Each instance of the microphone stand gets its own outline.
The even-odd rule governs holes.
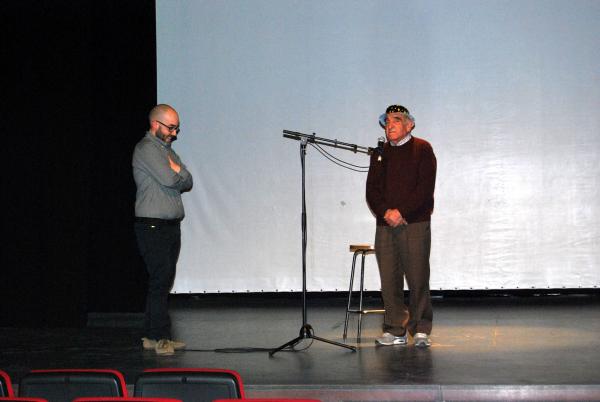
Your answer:
[[[374,149],[329,139],[316,137],[314,133],[311,135],[285,130],[283,130],[283,137],[300,141],[300,153],[302,176],[302,208],[301,219],[302,241],[302,325],[299,332],[299,336],[274,349],[269,352],[270,357],[276,353],[290,346],[294,346],[304,339],[312,339],[349,349],[355,353],[356,347],[326,339],[316,336],[312,327],[307,321],[306,295],[307,291],[306,286],[306,259],[307,237],[306,200],[305,199],[305,159],[307,142],[334,147],[367,154],[371,154]]]

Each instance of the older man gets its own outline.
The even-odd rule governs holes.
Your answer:
[[[149,131],[138,143],[135,148],[132,161],[134,178],[137,188],[135,207],[135,231],[139,249],[145,263],[148,274],[148,287],[146,303],[145,322],[146,335],[142,340],[143,349],[152,349],[161,355],[173,354],[175,349],[185,348],[185,343],[171,340],[171,325],[168,310],[168,298],[174,279],[181,241],[180,223],[185,214],[180,193],[191,190],[193,183],[192,176],[170,145],[176,140],[180,129],[179,115],[170,105],[159,104],[149,112]]]
[[[430,220],[434,205],[434,192],[436,173],[436,159],[430,144],[424,140],[411,135],[416,121],[406,108],[400,105],[390,105],[380,119],[380,124],[385,130],[387,141],[381,150],[372,154],[366,187],[366,196],[369,207],[376,216],[377,224],[375,240],[376,256],[379,268],[385,313],[382,336],[376,339],[376,343],[382,345],[406,345],[408,332],[413,338],[416,346],[427,347],[431,344],[429,336],[431,332],[433,315],[429,287],[430,268],[429,261],[431,239]],[[405,277],[410,291],[408,309],[404,302],[404,281]]]

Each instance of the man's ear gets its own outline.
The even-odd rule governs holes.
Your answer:
[[[151,120],[150,123],[149,131],[154,132],[156,132],[158,129],[158,124],[156,120]]]

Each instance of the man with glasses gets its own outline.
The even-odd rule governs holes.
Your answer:
[[[385,130],[387,141],[382,148],[372,154],[366,187],[366,197],[369,206],[376,216],[377,224],[375,240],[375,249],[381,280],[382,295],[385,311],[383,335],[375,340],[378,345],[407,345],[407,333],[411,335],[416,346],[427,347],[431,345],[429,337],[432,327],[433,316],[429,285],[430,269],[429,260],[431,239],[430,220],[434,205],[434,192],[436,173],[436,159],[431,146],[427,141],[410,135],[415,126],[414,117],[402,105],[391,105],[386,109],[386,113],[380,116],[379,123]],[[405,277],[410,292],[408,309],[404,302],[404,281]]]
[[[158,355],[170,355],[177,349],[185,349],[185,343],[171,340],[171,325],[168,309],[168,298],[174,279],[181,241],[180,223],[184,216],[184,210],[181,197],[181,193],[191,190],[193,183],[192,176],[171,146],[179,133],[179,116],[175,109],[165,104],[159,104],[149,112],[149,129],[145,136],[138,142],[134,150],[132,162],[134,179],[137,187],[135,207],[135,231],[139,249],[148,273],[148,288],[146,300],[145,323],[146,336],[142,340],[143,348],[155,350]]]

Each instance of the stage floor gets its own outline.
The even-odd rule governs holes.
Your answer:
[[[170,301],[175,338],[187,341],[189,350],[170,356],[157,356],[153,351],[143,351],[139,339],[143,335],[138,328],[108,327],[91,327],[79,329],[26,329],[0,328],[1,355],[0,368],[9,373],[15,383],[30,369],[57,368],[114,368],[124,373],[128,384],[133,385],[138,374],[145,368],[162,367],[213,367],[233,369],[240,373],[249,396],[313,396],[325,401],[344,400],[514,400],[600,400],[600,296],[596,294],[526,297],[440,297],[434,299],[434,327],[431,348],[422,349],[412,346],[376,347],[373,339],[380,334],[382,314],[371,314],[363,317],[361,344],[356,342],[356,317],[351,317],[348,343],[357,347],[357,352],[323,342],[304,340],[295,347],[300,351],[282,351],[272,357],[265,351],[243,351],[244,348],[275,348],[298,336],[302,321],[300,294],[280,296],[258,295],[176,296]],[[308,295],[307,321],[319,337],[341,342],[345,315],[345,300],[343,296]],[[135,323],[139,315],[110,316],[127,324]],[[368,305],[379,306],[378,297],[368,297]]]

